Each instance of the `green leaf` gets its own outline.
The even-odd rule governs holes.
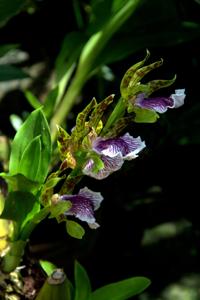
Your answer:
[[[40,204],[39,203],[36,199],[34,195],[28,192],[24,192],[16,191],[18,192],[13,192],[9,193],[7,198],[6,199],[4,209],[1,216],[2,219],[6,219],[11,220],[16,222],[19,227],[23,228],[29,220],[31,220],[35,214],[39,212],[40,208]]]
[[[22,174],[32,181],[43,183],[47,175],[51,156],[51,139],[48,124],[41,109],[37,109],[31,113],[27,119],[21,127],[15,136],[12,145],[12,147],[9,168],[10,175]]]
[[[39,263],[42,268],[47,275],[48,276],[50,276],[55,269],[57,269],[57,267],[52,263],[48,261],[43,260],[39,260]]]
[[[45,100],[43,110],[47,119],[50,119],[53,114],[56,102],[57,96],[58,98],[59,89],[57,85],[56,87],[49,92]]]
[[[75,296],[74,300],[90,300],[91,294],[91,287],[90,280],[85,269],[76,261],[75,264]]]
[[[83,235],[84,237],[85,232],[84,228],[81,225],[74,221],[67,220],[66,223],[66,225],[67,233],[71,236],[78,239],[82,239]]]
[[[0,65],[0,81],[6,81],[18,79],[23,79],[29,77],[29,75],[25,73],[25,72],[18,68],[13,66],[7,65]]]
[[[41,107],[42,105],[35,95],[31,92],[29,91],[25,91],[25,93],[24,93],[26,98],[31,106],[35,109],[37,109]]]
[[[144,291],[150,284],[150,280],[148,278],[142,277],[134,277],[125,280],[110,284],[102,287],[96,290],[92,293],[91,300],[110,300],[108,299],[117,300],[126,300],[129,298],[137,295]]]
[[[0,3],[0,26],[4,25],[9,19],[15,15],[20,12],[28,1],[26,0],[1,0]]]
[[[15,175],[11,176],[10,174],[2,173],[0,173],[0,176],[4,178],[8,185],[10,191],[14,192],[15,191],[30,192],[35,195],[36,193],[37,195],[39,188],[40,190],[41,184],[36,182],[35,182],[28,179],[24,176],[20,174]]]
[[[15,49],[19,47],[19,44],[3,44],[5,45],[0,45],[0,57],[4,56],[5,54],[11,50]]]
[[[38,172],[40,172],[41,158],[41,152],[42,148],[41,141],[41,136],[38,136],[31,140],[31,141],[27,146],[22,154],[20,162],[18,168],[18,173],[22,174],[31,180],[35,181],[34,180],[38,179]]]
[[[77,60],[83,46],[86,38],[82,32],[70,32],[65,37],[61,46],[61,49],[57,57],[56,62],[56,82],[58,83],[69,69],[73,63]]]

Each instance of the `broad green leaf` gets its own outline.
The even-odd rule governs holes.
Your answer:
[[[43,260],[39,260],[39,263],[42,268],[47,275],[48,276],[50,276],[55,269],[57,269],[57,267],[52,263],[48,261]]]
[[[141,293],[142,292],[150,285],[150,281],[148,278],[142,277],[134,277],[132,278],[131,278],[114,283],[104,286],[96,290],[92,293],[91,300],[110,300],[108,299],[117,300],[126,300]]]
[[[26,90],[28,91],[24,91],[26,92],[24,93],[26,98],[31,106],[35,109],[37,109],[41,107],[42,105],[35,95],[30,91]]]
[[[21,11],[27,2],[29,1],[25,0],[1,0],[0,3],[0,26],[4,25],[9,19]]]
[[[41,152],[42,148],[41,141],[41,136],[38,136],[31,140],[31,141],[27,146],[22,154],[20,162],[18,168],[18,174],[22,174],[32,181],[42,182],[40,176],[40,174],[38,174],[40,171],[41,159],[42,161]]]
[[[0,81],[6,81],[18,79],[23,79],[29,77],[29,75],[25,73],[25,72],[18,68],[10,65],[0,65]]]
[[[15,175],[11,176],[10,174],[4,173],[0,173],[0,176],[4,178],[8,185],[9,191],[15,192],[14,191],[30,192],[35,195],[36,193],[37,195],[39,188],[40,190],[41,184],[36,182],[35,182],[28,179],[24,176],[20,174]]]
[[[67,233],[71,236],[78,239],[82,239],[83,235],[84,237],[85,232],[84,228],[81,225],[74,221],[68,220],[67,219],[66,224]]]
[[[15,136],[12,145],[12,147],[9,168],[10,175],[15,175],[19,173],[25,176],[30,180],[38,182],[43,183],[47,175],[50,161],[51,153],[51,139],[48,124],[41,109],[37,109],[31,113],[27,119],[21,127]],[[31,168],[27,169],[29,165]]]
[[[24,192],[16,191],[18,192],[13,192],[9,193],[7,199],[6,197],[4,209],[1,216],[2,219],[6,219],[11,220],[16,222],[19,227],[24,227],[27,222],[32,219],[35,214],[39,212],[40,208],[40,205],[34,195],[28,192]]]
[[[90,280],[85,269],[76,261],[75,264],[75,296],[74,300],[90,300],[91,292],[91,287]]]

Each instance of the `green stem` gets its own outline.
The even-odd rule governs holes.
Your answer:
[[[56,124],[60,125],[65,120],[66,116],[70,111],[78,95],[80,94],[81,90],[88,78],[89,74],[91,71],[96,58],[100,53],[105,46],[108,41],[112,36],[131,15],[137,8],[141,0],[129,0],[111,19],[104,27],[103,29],[92,36],[84,47],[80,57],[79,63],[73,80],[62,100],[53,117],[51,122],[52,138],[53,142],[56,137]]]
[[[118,100],[118,102],[108,119],[101,133],[102,136],[104,136],[108,131],[114,124],[114,123],[122,117],[123,117],[126,109],[126,103],[125,105],[124,101],[122,97]]]

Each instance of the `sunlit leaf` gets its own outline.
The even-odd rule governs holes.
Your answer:
[[[150,285],[150,281],[148,278],[142,277],[134,277],[132,278],[131,278],[114,283],[104,286],[96,290],[92,293],[91,300],[106,300],[110,299],[115,300],[126,300],[141,293],[142,292]]]
[[[48,124],[40,108],[37,110],[33,111],[27,119],[20,128],[15,136],[12,145],[12,147],[9,168],[10,175],[15,175],[19,173],[25,176],[32,181],[43,182],[47,176],[51,154],[51,139]]]
[[[75,264],[75,296],[74,300],[90,300],[91,293],[91,289],[90,280],[85,269],[76,261]]]
[[[47,275],[48,276],[50,276],[52,273],[57,267],[52,263],[48,261],[43,260],[39,260],[40,265]]]

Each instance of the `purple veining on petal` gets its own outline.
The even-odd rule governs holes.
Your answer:
[[[137,138],[132,137],[128,132],[121,137],[122,140],[123,138],[124,144],[127,146],[122,149],[122,153],[123,157],[125,160],[129,160],[133,159],[137,157],[139,152],[146,147],[145,142],[141,140],[141,137],[137,137]]]
[[[105,178],[109,176],[111,173],[120,169],[124,162],[121,154],[120,153],[114,157],[110,157],[105,155],[101,155],[100,157],[104,164],[104,168],[97,172],[95,172],[93,171],[94,165],[94,161],[91,159],[88,160],[83,170],[83,172],[84,174],[100,180]]]
[[[136,158],[138,153],[145,147],[145,143],[141,139],[140,137],[134,138],[128,132],[122,136],[117,138],[113,138],[107,139],[98,137],[93,143],[93,150],[99,154],[100,158],[104,164],[103,168],[97,172],[92,171],[94,170],[95,163],[93,159],[88,159],[88,160],[83,169],[83,173],[94,178],[99,179],[103,179],[110,175],[113,172],[119,170],[122,166],[125,160],[130,160]]]
[[[93,145],[93,148],[97,153],[105,155],[105,156],[114,157],[120,154],[123,158],[131,152],[133,152],[136,154],[142,150],[145,146],[144,142],[142,142],[140,137],[135,138],[133,137],[128,133],[127,133],[122,136],[122,137],[106,139],[101,138],[97,138]]]
[[[83,221],[86,221],[92,227],[97,229],[98,225],[95,221],[94,214],[94,210],[96,210],[99,208],[101,201],[102,203],[103,198],[99,192],[95,192],[90,190],[86,187],[82,189],[81,189],[78,194],[74,195],[64,195],[60,196],[60,200],[69,200],[72,204],[72,206],[69,211],[66,212],[66,215],[73,215]]]
[[[183,105],[184,104],[184,100],[186,96],[185,91],[185,89],[177,89],[176,91],[175,89],[175,94],[173,94],[169,97],[173,99],[174,103],[174,108],[177,108]]]
[[[139,94],[138,94],[135,100],[135,105],[141,108],[147,109],[155,111],[159,113],[163,113],[167,111],[168,108],[173,108],[174,106],[174,99],[171,97],[161,97],[149,98],[145,98],[145,94],[143,93]]]

